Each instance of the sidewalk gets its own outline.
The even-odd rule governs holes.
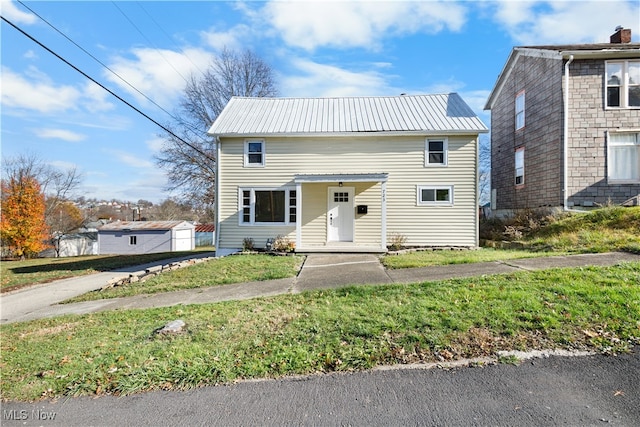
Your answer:
[[[401,284],[485,275],[510,273],[524,270],[528,271],[562,267],[607,266],[627,261],[640,262],[640,255],[625,253],[606,253],[534,258],[494,262],[440,266],[407,269],[387,270],[382,266],[377,255],[367,254],[309,254],[298,276],[284,279],[226,285],[157,294],[93,301],[61,305],[61,301],[102,287],[108,281],[119,275],[126,277],[132,272],[149,268],[149,265],[113,272],[102,273],[66,280],[62,280],[16,292],[0,297],[1,323],[10,323],[57,316],[65,314],[83,314],[108,310],[139,308],[164,307],[178,305],[209,303],[232,300],[239,300],[320,289],[326,289],[352,285]]]

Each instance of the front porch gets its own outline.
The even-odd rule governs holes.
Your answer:
[[[324,174],[296,175],[294,179],[297,198],[296,233],[296,252],[302,253],[307,252],[329,253],[333,252],[378,253],[386,253],[386,185],[388,173],[369,173],[367,174]]]

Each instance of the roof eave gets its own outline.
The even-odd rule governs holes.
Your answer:
[[[495,101],[508,77],[512,71],[518,57],[522,55],[544,57],[552,59],[567,59],[572,56],[576,59],[586,59],[597,58],[601,59],[616,58],[631,58],[640,56],[640,49],[617,49],[613,46],[607,48],[587,50],[565,50],[559,49],[527,47],[514,47],[503,69],[500,73],[485,105],[484,110],[491,110]]]
[[[342,137],[365,136],[394,136],[449,135],[465,135],[483,133],[489,133],[488,128],[484,127],[480,129],[437,130],[394,131],[360,132],[289,132],[267,133],[236,133],[210,134],[210,136],[218,138],[257,138],[276,137],[281,138],[285,137],[289,138],[298,137]]]

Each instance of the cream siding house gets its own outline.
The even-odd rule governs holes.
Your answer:
[[[252,238],[257,247],[264,247],[269,239],[284,235],[295,243],[297,252],[384,252],[395,234],[407,237],[406,246],[451,246],[476,247],[478,242],[477,205],[477,137],[488,129],[457,94],[384,97],[315,98],[232,98],[209,130],[217,142],[217,248],[220,255],[241,249],[244,238]]]

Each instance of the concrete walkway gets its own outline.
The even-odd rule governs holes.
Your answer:
[[[309,254],[298,276],[292,278],[218,286],[157,294],[93,301],[71,304],[58,304],[67,299],[100,288],[113,278],[126,277],[133,272],[149,268],[152,264],[128,269],[57,281],[0,296],[0,310],[1,323],[10,323],[57,316],[65,314],[83,314],[108,310],[138,308],[162,307],[246,299],[313,290],[334,288],[352,285],[401,284],[485,275],[510,273],[525,270],[536,270],[561,267],[606,266],[628,261],[640,262],[640,255],[625,253],[607,253],[535,258],[505,261],[405,269],[385,270],[376,254]]]

